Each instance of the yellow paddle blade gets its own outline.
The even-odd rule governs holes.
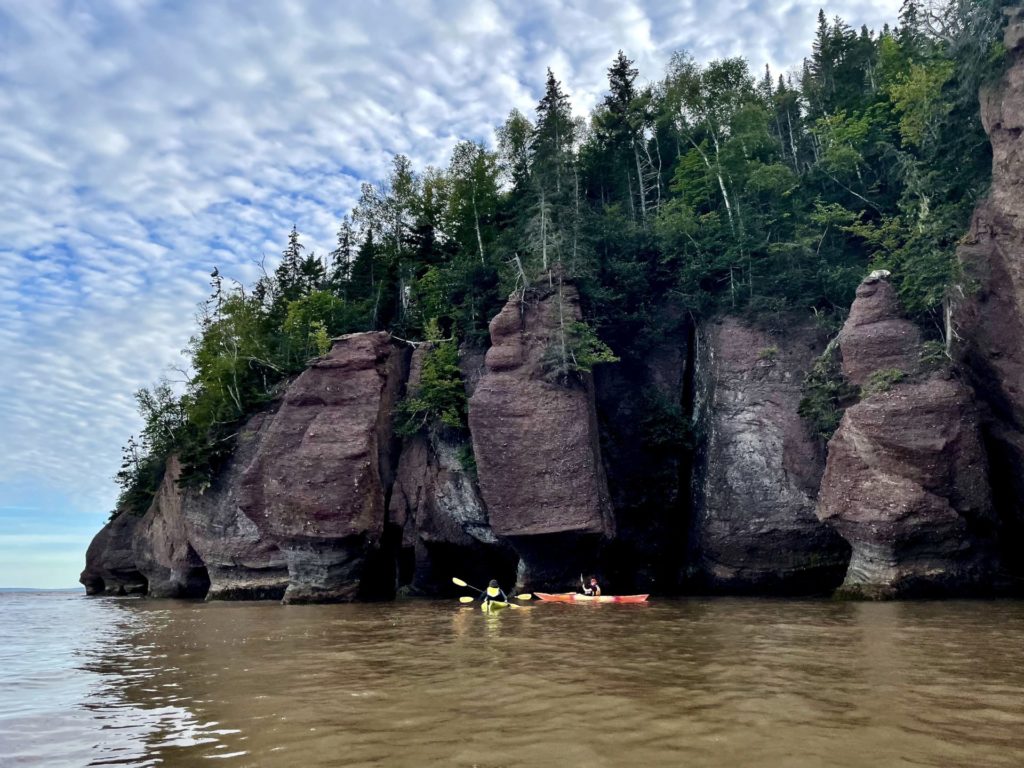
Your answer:
[[[471,603],[475,601],[475,598],[471,596],[461,596],[458,600],[462,603]]]
[[[462,587],[466,587],[469,585],[465,581],[457,577],[453,577],[452,582],[457,585]]]
[[[521,594],[515,595],[515,599],[524,600],[529,600],[533,598],[532,593],[523,593]]]

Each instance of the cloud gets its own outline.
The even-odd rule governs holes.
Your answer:
[[[257,275],[254,259],[278,255],[293,222],[315,250],[330,249],[338,219],[355,203],[360,181],[382,179],[395,152],[407,153],[418,166],[442,163],[459,138],[488,139],[513,106],[531,114],[550,64],[562,80],[581,114],[601,99],[608,65],[619,47],[636,60],[643,79],[656,80],[673,50],[686,49],[700,60],[745,53],[756,70],[769,61],[777,71],[796,66],[809,49],[818,7],[799,2],[688,0],[455,1],[346,3],[280,2],[159,3],[142,0],[95,3],[0,1],[0,175],[5,181],[0,191],[0,505],[11,488],[56,489],[98,526],[112,502],[120,446],[138,426],[131,394],[179,361],[212,267],[247,282]],[[875,27],[894,19],[900,0],[824,3],[826,12]]]

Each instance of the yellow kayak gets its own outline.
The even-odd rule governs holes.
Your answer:
[[[495,612],[509,607],[509,603],[503,601],[491,600],[489,601],[485,601],[481,603],[481,610],[485,612]]]

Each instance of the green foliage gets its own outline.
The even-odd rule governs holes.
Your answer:
[[[293,367],[302,368],[310,358],[324,354],[329,350],[331,337],[347,331],[349,327],[355,324],[348,307],[342,299],[328,292],[317,290],[289,302],[283,328],[288,341],[288,355]]]
[[[456,452],[456,456],[461,468],[475,478],[477,473],[477,466],[472,444],[471,442],[467,441],[459,446]]]
[[[919,359],[923,367],[930,370],[936,370],[948,364],[950,359],[947,353],[943,342],[936,340],[930,340],[923,342],[919,356]]]
[[[692,428],[679,403],[671,400],[659,391],[645,392],[641,401],[640,432],[642,444],[652,451],[675,455],[681,451],[693,447],[693,439]]]
[[[180,441],[187,424],[187,416],[183,404],[167,381],[160,381],[152,389],[142,388],[134,395],[144,424],[138,441],[133,435],[122,449],[122,462],[115,479],[121,489],[115,509],[127,511],[132,514],[141,515],[147,510],[163,477],[166,458]]]
[[[558,330],[547,348],[543,360],[545,377],[550,381],[567,381],[573,374],[591,373],[596,364],[619,362],[619,358],[614,354],[609,346],[599,338],[593,328],[583,321],[575,321]]]
[[[770,362],[775,360],[778,355],[780,350],[777,346],[774,345],[761,349],[758,354],[758,359],[764,361]]]
[[[805,378],[802,389],[803,395],[798,407],[798,414],[807,421],[814,434],[827,441],[838,427],[845,409],[858,399],[859,389],[848,381],[843,374],[840,365],[838,345],[834,340],[815,362]]]
[[[892,368],[893,369],[882,369],[871,373],[863,387],[861,394],[865,397],[886,392],[898,383],[904,380],[907,375],[904,371]]]
[[[459,365],[458,346],[452,340],[437,344],[424,355],[418,386],[404,398],[396,410],[396,431],[403,435],[411,435],[425,428],[445,428],[464,432],[468,428],[466,412],[467,399]]]

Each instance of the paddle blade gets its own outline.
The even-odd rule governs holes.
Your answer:
[[[461,579],[456,577],[452,577],[452,582],[457,585],[463,587],[469,587],[468,583]]]
[[[471,603],[475,601],[475,598],[471,596],[461,596],[458,600],[462,603]]]
[[[533,598],[532,593],[523,593],[515,596],[515,599],[524,600],[529,600]]]

